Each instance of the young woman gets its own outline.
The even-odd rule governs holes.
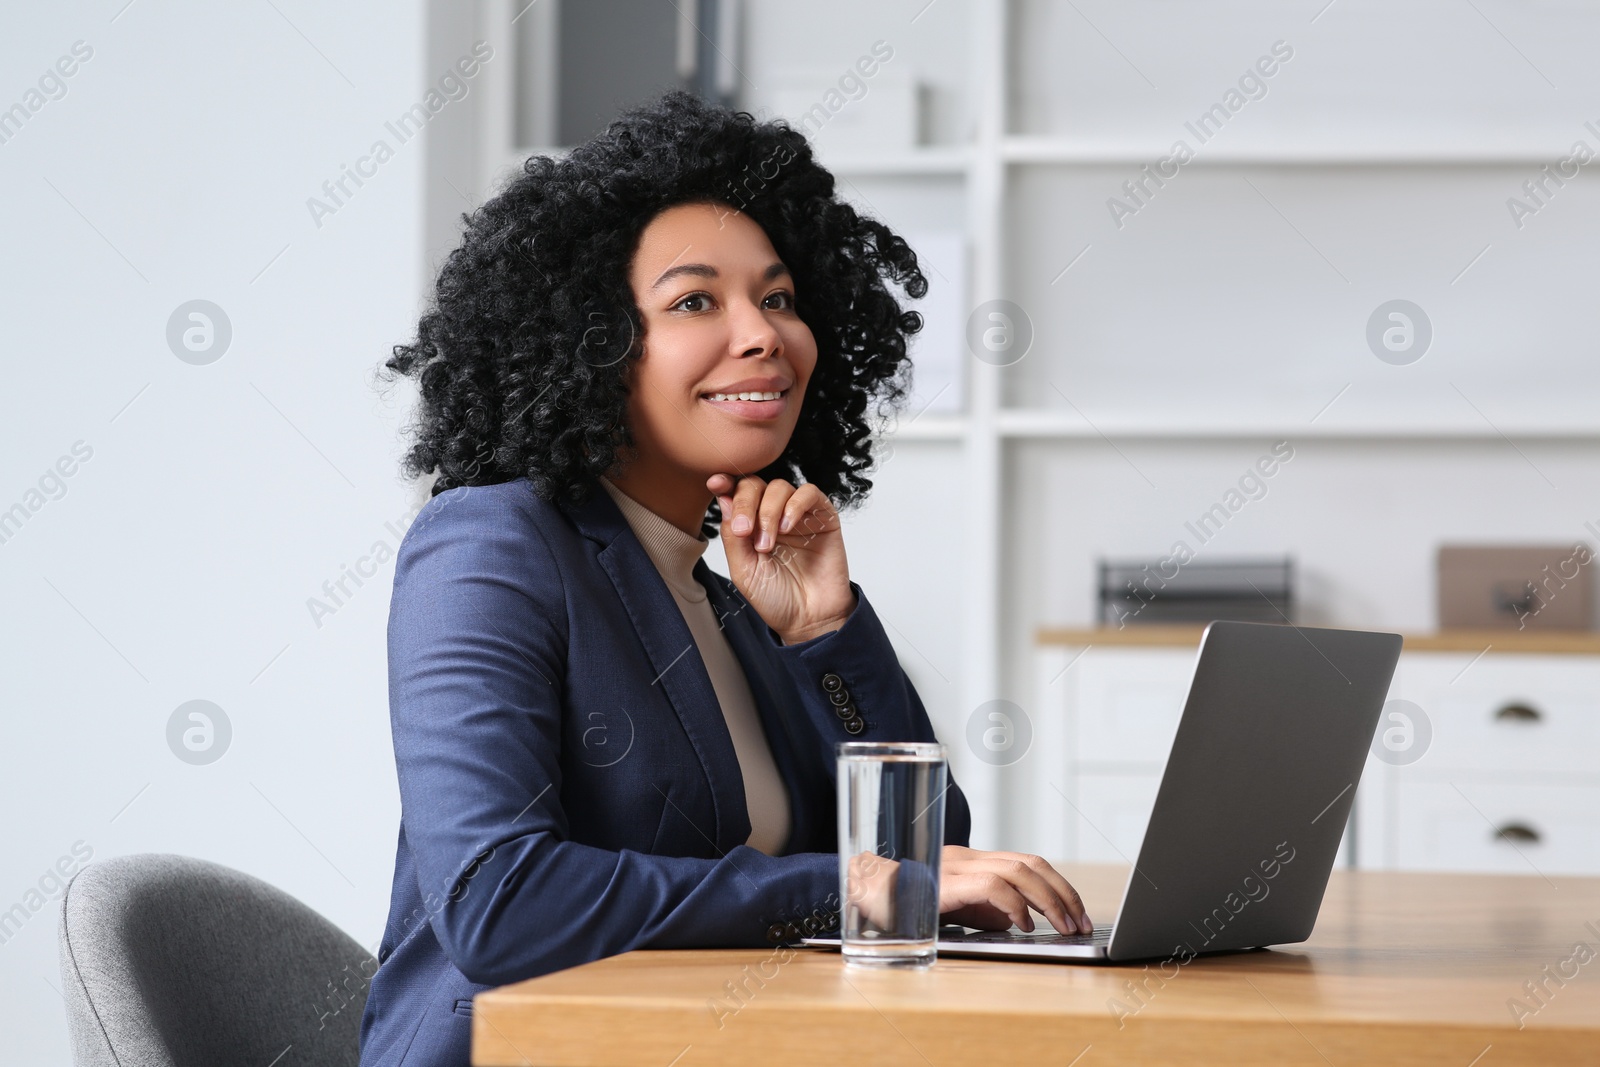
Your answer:
[[[885,277],[919,297],[927,285],[906,242],[841,201],[799,132],[675,92],[630,113],[563,159],[530,157],[519,176],[470,216],[412,344],[397,346],[388,370],[416,379],[422,398],[407,473],[435,475],[431,496],[398,551],[389,632],[390,703],[402,814],[390,913],[362,1023],[362,1064],[467,1064],[472,995],[487,988],[637,948],[765,946],[836,926],[839,888],[832,745],[839,740],[934,740],[929,720],[863,590],[849,579],[837,508],[858,502],[870,488],[870,414],[905,397],[907,337],[922,325],[885,287]],[[950,785],[938,907],[947,921],[988,928],[1033,927],[1030,905],[1065,933],[1090,926],[1076,892],[1038,856],[970,850],[968,802]],[[701,558],[712,534],[723,538],[732,581],[713,573]]]

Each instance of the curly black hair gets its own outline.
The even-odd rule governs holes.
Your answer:
[[[914,252],[902,238],[834,196],[834,177],[815,161],[805,136],[782,120],[764,121],[676,90],[621,114],[602,134],[563,157],[531,156],[497,194],[464,218],[465,235],[443,265],[414,342],[395,346],[379,377],[415,379],[421,395],[403,465],[407,478],[436,474],[431,492],[527,477],[540,497],[583,501],[636,444],[625,419],[629,366],[642,355],[643,325],[627,276],[641,230],[662,210],[683,203],[712,202],[744,213],[761,226],[797,284],[797,312],[815,335],[818,359],[786,450],[758,476],[812,482],[840,509],[858,503],[871,488],[870,404],[881,417],[903,404],[911,381],[906,339],[922,327],[921,315],[903,308],[884,283],[889,278],[915,299],[928,290]],[[713,537],[721,515],[713,499],[702,529]]]

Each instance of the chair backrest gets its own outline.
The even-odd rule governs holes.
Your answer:
[[[176,855],[143,854],[98,861],[78,872],[63,896],[57,938],[76,1067],[214,1067],[225,1064],[285,1067],[356,1066],[360,1020],[376,961],[357,942],[295,898],[258,879],[214,863]]]

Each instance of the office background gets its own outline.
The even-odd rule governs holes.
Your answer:
[[[22,1060],[65,1061],[54,932],[57,886],[86,861],[142,850],[199,855],[269,879],[375,946],[386,907],[399,809],[387,728],[383,638],[393,549],[422,496],[396,473],[407,389],[379,390],[370,372],[410,331],[459,220],[518,159],[614,112],[596,63],[692,75],[748,110],[812,119],[823,160],[837,167],[842,193],[910,237],[932,265],[916,401],[890,432],[873,501],[846,521],[853,576],[871,593],[980,813],[976,845],[1033,848],[1082,812],[1033,803],[1058,756],[1047,744],[999,766],[968,741],[975,714],[1003,698],[1046,737],[1058,678],[1039,668],[1038,627],[1092,624],[1097,558],[1163,555],[1280,440],[1294,452],[1199,553],[1294,555],[1304,622],[1432,631],[1435,550],[1442,541],[1591,541],[1600,517],[1600,456],[1590,266],[1600,195],[1583,166],[1559,185],[1545,177],[1583,143],[1600,151],[1598,78],[1587,53],[1600,11],[1566,0],[1228,2],[997,0],[719,4],[711,34],[683,33],[684,7],[589,26],[553,1],[316,5],[276,0],[221,5],[115,0],[12,11],[0,40],[0,185],[10,206],[0,303],[8,323],[0,457],[0,583],[7,718],[0,954],[9,1049]],[[1368,342],[1368,320],[1393,299],[1423,308],[1433,336],[1420,359],[1388,363]],[[979,343],[994,299],[1031,341],[998,354]],[[1182,139],[1193,159],[1163,165]],[[674,43],[636,41],[647,25]]]

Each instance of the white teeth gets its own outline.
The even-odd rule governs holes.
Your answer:
[[[770,391],[768,392],[755,392],[721,393],[708,394],[707,399],[714,401],[741,400],[778,400],[782,395],[782,391]]]

